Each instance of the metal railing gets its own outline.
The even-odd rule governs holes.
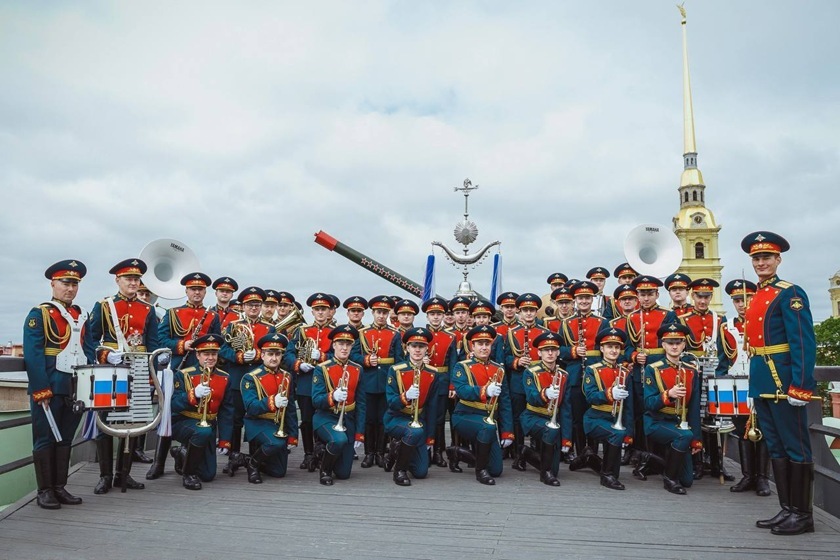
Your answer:
[[[812,401],[807,407],[810,437],[815,470],[814,504],[834,516],[840,518],[840,465],[831,450],[825,436],[840,438],[840,429],[823,425],[823,410],[822,403],[818,401]],[[815,379],[819,382],[840,381],[840,366],[817,366],[814,373]]]

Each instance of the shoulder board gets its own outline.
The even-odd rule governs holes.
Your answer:
[[[218,368],[217,367],[214,373],[221,376],[225,377],[229,377],[229,374],[225,371]]]
[[[359,364],[353,361],[348,360],[348,364],[353,366],[360,370],[362,369],[362,366]]]
[[[775,286],[782,289],[786,289],[794,286],[795,285],[787,281],[780,280],[775,283]]]
[[[599,361],[588,366],[589,367],[594,371],[604,367],[604,363]]]
[[[255,377],[262,371],[260,367],[258,367],[246,373],[245,375],[250,375],[253,377]]]
[[[503,365],[498,363],[491,360],[487,362],[489,363],[487,364],[492,365],[494,366],[503,368]]]
[[[180,371],[185,374],[190,374],[193,372],[197,371],[196,367],[192,366],[190,367],[184,368]]]
[[[649,364],[651,368],[657,371],[662,368],[665,364],[665,360],[661,360],[650,364]]]
[[[470,359],[466,359],[468,360],[464,360],[457,363],[462,366],[466,369],[468,369],[470,364],[474,361]]]
[[[408,369],[408,367],[409,367],[407,363],[403,362],[393,367],[397,371],[402,371]]]
[[[262,319],[258,319],[257,323],[262,324],[269,327],[275,327],[275,324],[269,322]]]

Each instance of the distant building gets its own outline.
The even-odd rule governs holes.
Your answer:
[[[8,356],[23,357],[23,348],[22,343],[17,343],[13,344],[10,340],[5,346],[0,346],[0,355]]]
[[[840,318],[840,271],[838,271],[829,279],[830,285],[828,290],[831,302],[831,317]]]

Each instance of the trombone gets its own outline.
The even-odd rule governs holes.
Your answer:
[[[611,427],[616,430],[624,430],[625,428],[622,421],[625,398],[620,401],[613,401],[612,416],[617,419]],[[618,365],[618,373],[612,386],[613,387],[617,386],[623,389],[626,389],[626,379],[629,372],[629,369],[626,363],[622,363]]]
[[[346,428],[344,424],[344,417],[347,399],[345,399],[337,408],[339,412],[339,416],[337,421],[333,428],[336,431],[345,432]],[[342,374],[339,380],[338,387],[340,389],[347,390],[349,383],[349,374],[346,362],[343,366]]]
[[[198,411],[201,416],[201,419],[197,425],[199,427],[206,428],[212,426],[207,420],[209,407],[212,393],[202,398],[198,406]],[[212,370],[208,367],[201,368],[201,379],[200,384],[206,387],[209,387],[212,374]]]
[[[278,438],[284,438],[288,436],[284,429],[285,423],[285,413],[288,405],[281,408],[278,408],[275,414],[275,423],[278,424],[278,429],[273,435]],[[277,393],[282,397],[288,397],[288,393],[290,381],[289,375],[284,372],[283,378],[278,387]]]
[[[412,402],[413,412],[413,418],[409,425],[412,428],[423,428],[423,423],[419,421],[420,403],[420,397],[419,396]],[[413,384],[419,388],[420,388],[422,368],[415,366],[414,371]]]

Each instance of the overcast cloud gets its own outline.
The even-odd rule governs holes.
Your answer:
[[[42,270],[61,258],[78,258],[90,268],[76,301],[87,308],[116,288],[107,271],[118,260],[137,255],[150,240],[172,236],[194,249],[209,276],[232,275],[240,284],[290,290],[300,299],[321,290],[345,296],[400,293],[399,289],[312,242],[320,229],[419,282],[434,239],[455,247],[451,231],[463,211],[463,197],[452,190],[467,177],[481,186],[470,198],[470,212],[480,231],[475,247],[501,239],[505,290],[545,292],[547,274],[558,270],[577,277],[594,265],[613,267],[623,260],[623,239],[634,226],[647,221],[669,225],[677,209],[683,150],[680,17],[673,0],[577,2],[7,2],[0,6],[0,185],[2,189],[0,341],[20,341],[22,321],[29,308],[50,295]],[[707,183],[706,200],[720,224],[724,280],[752,273],[739,241],[757,228],[778,231],[792,242],[780,275],[806,288],[817,320],[829,316],[828,279],[840,266],[836,249],[840,161],[837,2],[690,1],[686,4],[699,166]],[[438,292],[449,296],[461,277],[438,253]],[[490,260],[470,274],[475,290],[489,294]]]

